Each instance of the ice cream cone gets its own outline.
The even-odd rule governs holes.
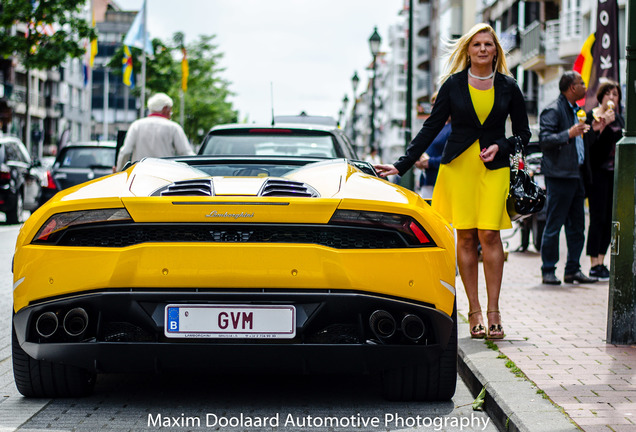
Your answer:
[[[582,123],[586,122],[587,116],[584,110],[578,110],[576,114],[579,122]]]

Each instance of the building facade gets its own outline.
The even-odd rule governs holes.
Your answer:
[[[89,76],[85,67],[88,58],[68,59],[58,67],[51,70],[26,70],[16,57],[0,60],[0,130],[4,133],[15,135],[27,144],[34,158],[39,158],[46,154],[54,153],[57,147],[73,141],[88,141],[91,136],[91,107],[90,98],[91,90]],[[26,24],[18,23],[8,30],[16,34],[26,32]],[[90,22],[91,12],[90,2],[82,12],[84,18]],[[27,101],[27,82],[29,87],[29,100]],[[29,118],[25,118],[28,104]]]
[[[413,95],[412,132],[414,136],[430,113],[430,98],[440,86],[439,79],[445,72],[447,63],[447,43],[462,35],[475,24],[481,22],[489,23],[496,31],[507,54],[507,63],[524,94],[531,127],[536,136],[538,132],[538,117],[542,109],[559,95],[558,82],[563,72],[571,69],[587,37],[596,30],[597,0],[546,0],[542,1],[504,0],[405,0],[403,8],[396,13],[397,23],[390,28],[387,42],[388,50],[383,55],[383,61],[378,63],[376,86],[376,125],[371,129],[370,121],[361,121],[369,116],[361,111],[369,110],[371,89],[370,85],[358,99],[356,121],[349,116],[347,120],[348,130],[358,137],[357,144],[368,142],[372,129],[376,131],[376,143],[381,149],[383,162],[392,162],[404,152],[406,144],[404,140],[406,112],[406,71],[408,56],[406,49],[409,35],[413,36]],[[626,35],[626,0],[618,0],[619,59],[619,73],[622,86],[625,87],[626,69],[625,51]],[[408,7],[413,4],[414,22],[412,33],[408,28]],[[368,146],[357,146],[362,155],[369,153]]]
[[[94,0],[96,26],[99,34],[98,43],[98,51],[95,61],[92,78],[91,110],[92,114],[91,123],[91,139],[116,140],[118,130],[124,130],[128,128],[131,122],[137,119],[139,115],[138,99],[134,95],[130,88],[123,84],[121,74],[114,74],[108,65],[112,57],[120,48],[124,37],[128,31],[138,11],[123,11],[113,0]],[[136,74],[140,65],[134,65]]]

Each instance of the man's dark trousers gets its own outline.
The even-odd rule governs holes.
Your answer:
[[[543,233],[541,249],[542,265],[542,274],[554,273],[559,257],[559,240],[561,227],[565,226],[566,241],[568,253],[564,274],[573,274],[580,270],[580,257],[584,246],[585,238],[584,229],[585,225],[584,206],[585,194],[583,180],[579,178],[564,178],[546,177],[547,201],[547,208],[546,225]]]

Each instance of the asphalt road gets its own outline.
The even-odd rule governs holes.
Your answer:
[[[486,414],[472,409],[473,398],[462,381],[458,378],[456,395],[450,403],[406,403],[388,402],[382,399],[377,377],[327,376],[274,376],[130,375],[99,375],[94,396],[78,399],[25,399],[17,391],[13,381],[10,339],[12,283],[11,262],[19,227],[0,224],[0,431],[37,431],[42,430],[67,431],[138,431],[147,430],[194,431],[205,430],[228,431],[394,431],[398,430],[429,431],[497,431]]]

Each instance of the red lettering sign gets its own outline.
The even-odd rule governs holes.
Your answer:
[[[218,324],[219,328],[224,329],[226,329],[228,326],[228,314],[225,312],[221,312],[218,316]]]
[[[247,313],[243,313],[243,329],[247,328],[246,327],[246,324],[249,324],[249,329],[253,329],[253,313],[251,312]]]

